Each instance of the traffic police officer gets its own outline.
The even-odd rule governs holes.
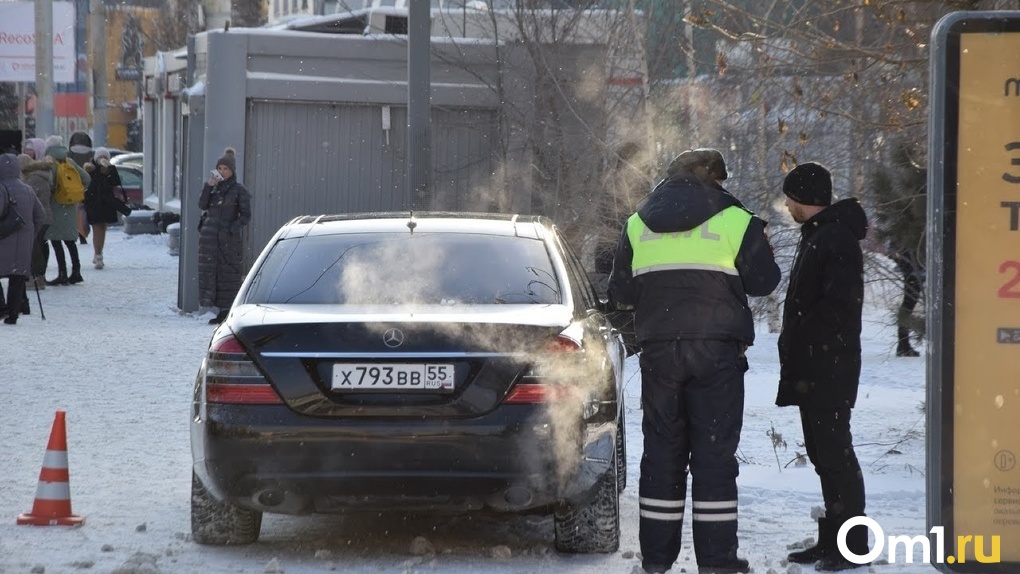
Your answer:
[[[617,246],[609,288],[610,299],[619,307],[634,307],[636,336],[641,347],[642,397],[644,445],[639,484],[640,544],[645,572],[667,572],[679,555],[686,497],[688,465],[692,476],[692,522],[694,546],[700,574],[748,572],[748,562],[737,557],[737,462],[735,457],[742,425],[744,394],[743,377],[748,365],[743,351],[753,343],[755,331],[747,296],[766,296],[779,284],[780,272],[764,230],[766,223],[752,214],[720,185],[727,175],[722,155],[714,149],[687,150],[672,161],[665,179],[645,198],[627,222]]]

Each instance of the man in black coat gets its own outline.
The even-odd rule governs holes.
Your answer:
[[[722,156],[717,150],[702,149],[685,151],[673,161],[664,180],[644,199],[626,223],[617,247],[608,289],[611,300],[619,306],[634,306],[636,334],[640,347],[644,445],[639,488],[639,539],[646,573],[666,573],[679,555],[686,499],[688,468],[692,474],[691,519],[698,573],[730,574],[748,572],[748,561],[737,557],[737,477],[739,470],[735,456],[742,426],[745,372],[748,367],[744,352],[754,339],[754,324],[746,296],[766,296],[778,286],[780,272],[764,232],[765,222],[751,214],[719,184],[727,175]]]
[[[813,563],[817,571],[833,571],[859,567],[844,558],[837,547],[837,536],[841,525],[848,519],[865,515],[865,493],[861,470],[853,448],[849,417],[856,401],[861,365],[861,334],[863,295],[863,257],[860,243],[865,237],[868,226],[866,214],[857,199],[846,199],[832,204],[832,181],[830,171],[816,163],[806,163],[798,166],[786,176],[783,186],[787,207],[795,221],[801,224],[801,239],[791,274],[784,307],[782,331],[778,343],[781,368],[777,406],[799,406],[806,451],[820,479],[826,514],[819,521],[819,537],[815,546],[790,554],[788,560],[798,563]],[[855,526],[845,535],[848,549],[858,555],[868,554],[867,527]]]

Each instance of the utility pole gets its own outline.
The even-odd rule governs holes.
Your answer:
[[[91,77],[93,86],[93,146],[98,147],[107,145],[107,69],[106,44],[106,11],[102,0],[90,0],[90,31],[89,38]]]
[[[18,110],[18,128],[21,135],[22,141],[28,138],[26,131],[26,86],[25,82],[17,82]]]
[[[409,208],[413,210],[425,209],[431,183],[431,140],[430,99],[431,91],[430,70],[431,6],[430,0],[408,0],[408,139],[407,143]]]
[[[53,70],[53,7],[52,0],[35,0],[34,8],[35,16],[35,34],[36,92],[37,96],[35,109],[36,119],[35,129],[36,137],[47,137],[54,134],[54,93]]]

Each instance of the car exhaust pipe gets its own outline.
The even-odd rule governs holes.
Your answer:
[[[504,500],[510,508],[517,509],[527,507],[533,501],[533,495],[530,489],[519,486],[510,486],[504,493]]]
[[[270,508],[278,506],[285,502],[286,496],[285,492],[279,488],[274,487],[258,491],[254,497],[258,504],[265,507]]]

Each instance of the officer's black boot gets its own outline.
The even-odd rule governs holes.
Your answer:
[[[835,551],[817,561],[814,566],[815,570],[821,572],[829,572],[847,570],[867,566],[868,564],[858,564],[850,561],[844,557],[837,547]],[[858,525],[849,529],[846,536],[846,545],[848,550],[854,554],[860,556],[866,555],[869,551],[868,544],[868,528],[863,525]],[[841,522],[834,524],[837,532]]]
[[[801,564],[812,564],[820,560],[829,554],[837,551],[835,541],[837,532],[833,530],[831,522],[825,517],[818,518],[818,536],[816,544],[803,550],[790,553],[787,558],[789,562]]]
[[[721,565],[707,566],[698,565],[698,570],[699,574],[747,574],[750,570],[749,563],[746,559],[736,558],[731,561]]]

